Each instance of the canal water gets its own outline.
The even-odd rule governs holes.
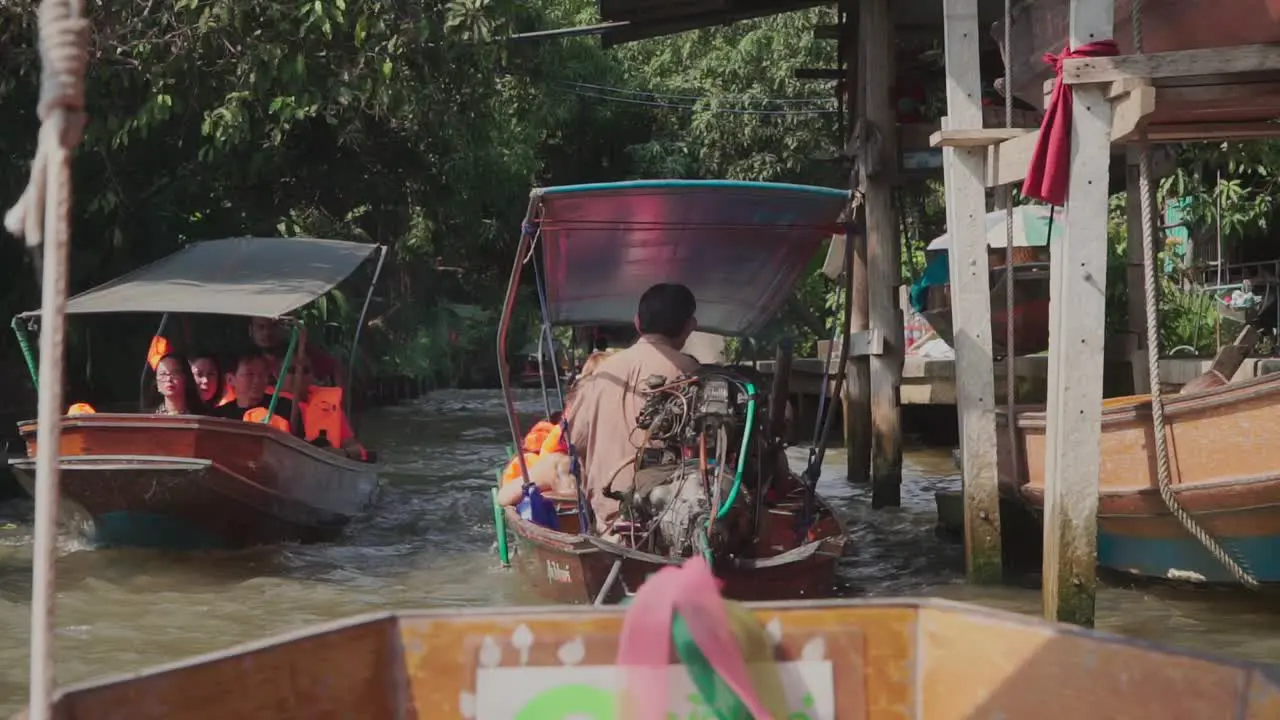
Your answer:
[[[57,569],[57,672],[59,684],[141,668],[315,623],[375,610],[539,603],[514,574],[496,566],[489,494],[495,467],[503,460],[509,437],[497,392],[447,390],[412,404],[378,410],[364,420],[360,435],[379,449],[388,469],[375,511],[334,544],[261,549],[231,553],[186,554],[123,550],[89,550],[64,537]],[[1041,595],[1031,586],[976,587],[964,585],[961,547],[935,537],[933,491],[959,487],[949,449],[909,451],[905,460],[902,508],[871,511],[868,490],[845,483],[843,453],[829,452],[820,491],[846,519],[852,537],[841,570],[847,593],[854,596],[938,596],[1038,615]],[[1242,591],[1148,587],[1103,589],[1099,594],[1098,627],[1103,630],[1247,659],[1280,662],[1280,608]],[[0,716],[8,716],[26,700],[31,545],[30,501],[0,504]],[[540,410],[540,399],[532,392],[521,397],[519,408],[531,417]],[[804,450],[797,450],[792,464],[803,463]]]

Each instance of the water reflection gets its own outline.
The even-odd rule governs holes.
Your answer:
[[[419,403],[377,411],[359,429],[386,463],[385,485],[369,518],[354,524],[340,541],[330,544],[191,554],[130,550],[89,551],[66,537],[60,545],[57,652],[60,684],[184,657],[319,621],[390,608],[539,603],[514,574],[497,567],[488,491],[510,440],[497,394],[490,391],[453,391],[435,394]],[[934,595],[1038,614],[1040,593],[1023,587],[973,587],[964,585],[962,548],[934,535],[934,490],[958,487],[949,450],[917,450],[906,455],[902,508],[871,511],[868,487],[845,483],[843,452],[828,453],[820,490],[848,523],[851,538],[841,574],[848,593],[861,596]],[[1280,661],[1275,598],[1234,592],[1156,587],[1104,589],[1099,598],[1099,626],[1105,630],[1259,660]],[[0,504],[0,638],[0,715],[12,712],[25,698],[30,585],[30,502]],[[537,393],[523,394],[518,408],[530,417],[542,409]],[[804,463],[806,452],[796,448],[791,457],[797,467]]]

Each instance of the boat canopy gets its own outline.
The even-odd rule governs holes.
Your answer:
[[[170,255],[68,299],[67,314],[116,313],[192,313],[271,317],[279,317],[320,297],[342,281],[381,246],[342,241],[306,238],[267,238],[243,237],[193,243]],[[23,317],[38,315],[38,310],[24,313]]]
[[[715,333],[741,336],[756,331],[779,311],[824,240],[830,237],[848,203],[849,191],[787,184],[696,180],[660,180],[552,187],[533,190],[531,209],[541,245],[548,318],[555,325],[631,325],[642,292],[661,282],[683,283],[695,293],[699,329]]]

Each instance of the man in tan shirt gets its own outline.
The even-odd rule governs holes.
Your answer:
[[[610,484],[615,492],[626,492],[634,484],[634,462],[643,434],[635,429],[637,416],[644,402],[645,380],[652,375],[661,375],[672,380],[699,367],[698,361],[680,351],[690,334],[696,329],[696,301],[691,291],[685,285],[662,283],[649,288],[640,298],[634,322],[640,337],[634,345],[605,359],[592,375],[582,380],[567,411],[570,423],[570,439],[581,461],[583,479],[595,518],[596,530],[603,535],[609,534],[619,513],[619,502],[603,495],[601,490]]]

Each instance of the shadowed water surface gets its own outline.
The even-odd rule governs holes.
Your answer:
[[[379,450],[388,470],[372,516],[354,524],[342,540],[333,544],[260,549],[233,553],[174,554],[131,550],[88,550],[64,537],[58,564],[57,671],[60,684],[125,671],[212,650],[316,622],[382,609],[539,603],[513,573],[502,571],[496,564],[489,491],[510,439],[498,394],[492,391],[447,391],[410,405],[378,410],[365,419],[360,435]],[[965,585],[961,547],[935,537],[933,491],[959,487],[949,450],[919,450],[906,454],[902,508],[871,511],[868,488],[845,483],[843,452],[829,452],[820,489],[847,521],[851,538],[841,574],[848,594],[859,596],[933,595],[1027,613],[1039,613],[1039,591],[1013,586],[992,588]],[[1280,615],[1276,602],[1241,592],[1147,587],[1140,589],[1105,588],[1100,594],[1098,626],[1104,630],[1255,660],[1280,662]],[[0,676],[0,715],[8,715],[26,699],[31,547],[30,502],[0,504]],[[534,393],[522,396],[519,408],[531,418],[542,406]],[[802,465],[807,451],[795,449],[792,464]]]

